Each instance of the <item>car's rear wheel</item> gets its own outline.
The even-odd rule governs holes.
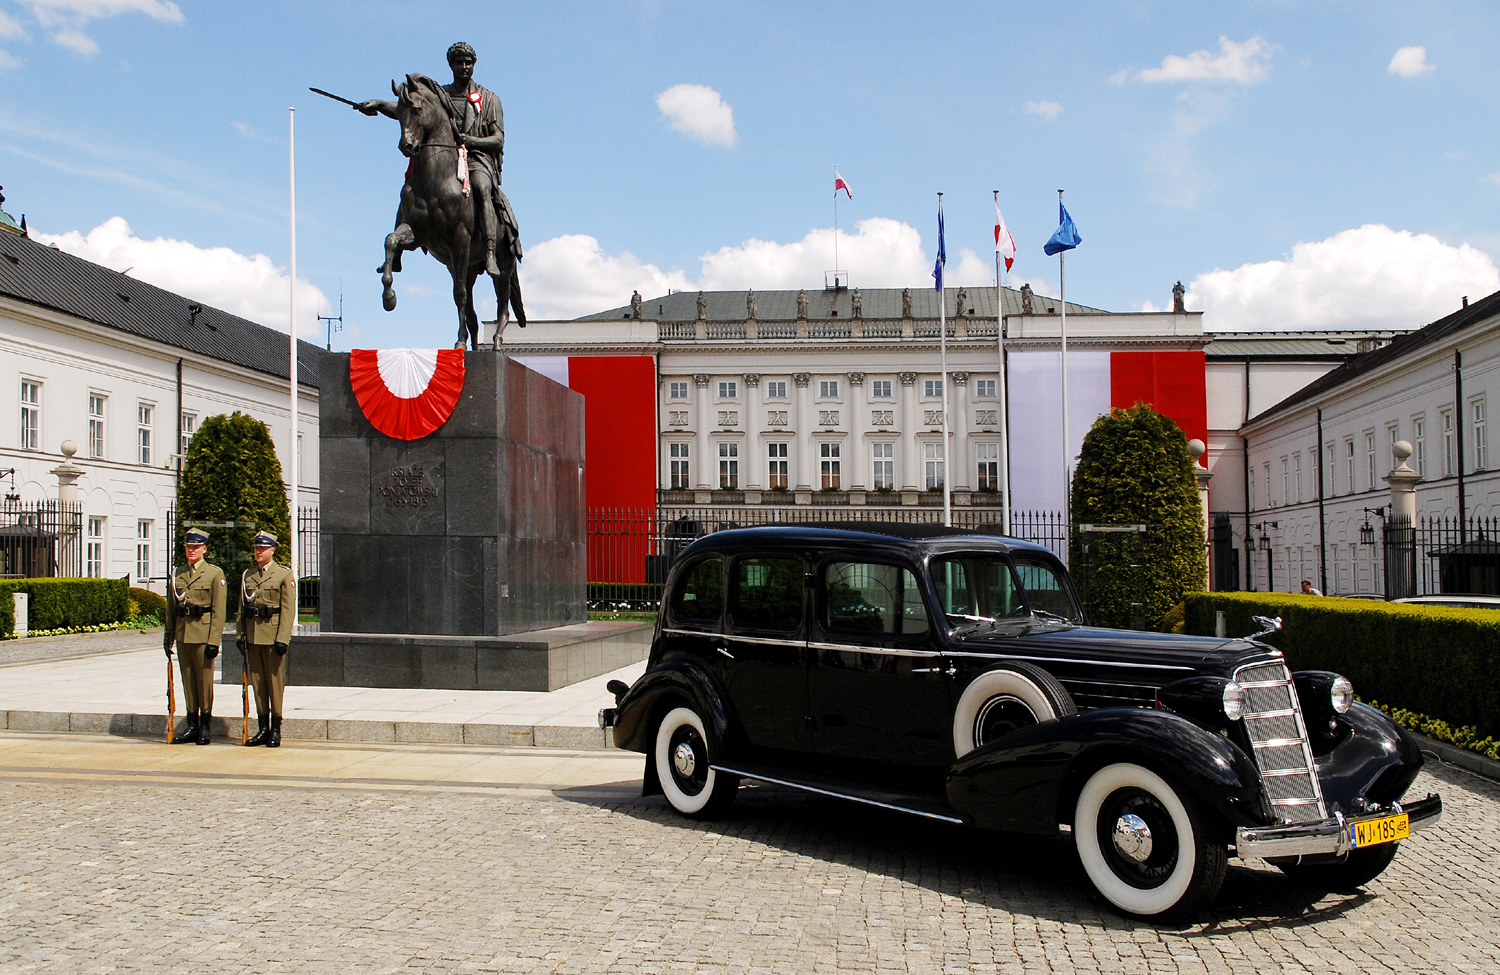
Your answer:
[[[1315,859],[1310,857],[1272,858],[1268,861],[1299,883],[1321,891],[1349,893],[1368,884],[1381,874],[1393,861],[1399,844],[1394,842],[1351,851],[1341,859]]]
[[[654,753],[654,763],[660,786],[667,801],[678,812],[689,817],[704,818],[719,814],[732,803],[739,784],[738,777],[718,772],[711,767],[712,755],[702,717],[692,707],[676,707],[668,712],[658,725]]]
[[[1212,900],[1221,887],[1227,868],[1227,846],[1214,840],[1192,798],[1179,792],[1153,771],[1127,762],[1099,768],[1086,782],[1077,801],[1072,832],[1081,862],[1093,886],[1120,912],[1157,921],[1191,915]]]
[[[955,754],[960,757],[977,748],[1022,728],[1076,714],[1076,707],[1069,693],[1052,675],[1038,667],[1022,662],[1014,662],[983,673],[970,683],[961,696],[955,711],[953,730]]]

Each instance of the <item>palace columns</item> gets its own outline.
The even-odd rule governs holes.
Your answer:
[[[716,486],[717,457],[711,456],[712,441],[710,435],[712,427],[712,396],[710,391],[711,375],[698,373],[693,376],[697,397],[697,419],[695,435],[695,451],[697,456],[690,459],[691,470],[696,471],[696,489],[704,491],[711,490]]]
[[[903,372],[898,375],[901,387],[901,456],[899,460],[901,467],[901,490],[908,492],[923,490],[921,470],[922,461],[917,433],[920,428],[918,422],[918,392],[915,387],[918,375],[914,372]]]
[[[817,463],[814,454],[813,432],[815,425],[809,388],[811,373],[799,372],[792,375],[795,387],[795,414],[793,419],[797,457],[793,478],[797,491],[812,491],[817,481]]]
[[[849,490],[862,491],[867,489],[868,458],[864,456],[865,445],[863,440],[864,426],[868,417],[864,383],[867,374],[861,372],[850,372],[846,374],[849,385],[849,424],[850,435],[844,461],[845,480]]]

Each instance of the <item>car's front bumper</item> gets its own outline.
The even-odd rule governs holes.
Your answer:
[[[1348,819],[1340,813],[1329,819],[1308,823],[1285,824],[1263,827],[1241,827],[1236,830],[1236,852],[1240,858],[1255,857],[1267,858],[1318,855],[1343,855],[1353,848],[1352,828],[1356,823],[1404,813],[1409,816],[1409,829],[1413,832],[1437,824],[1442,817],[1442,805],[1440,796],[1434,793],[1423,799],[1405,803],[1393,803],[1388,810]]]

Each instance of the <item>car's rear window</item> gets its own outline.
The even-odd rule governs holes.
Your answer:
[[[680,577],[672,598],[671,606],[673,617],[679,620],[709,623],[719,621],[723,605],[723,560],[717,557],[704,560],[691,567]]]
[[[730,616],[736,627],[793,632],[801,625],[805,567],[799,558],[750,557],[737,560],[734,569],[734,585],[731,597]]]
[[[835,562],[826,565],[823,574],[822,626],[831,632],[848,632],[890,634],[919,634],[928,632],[927,614],[913,572],[898,566],[874,563]]]

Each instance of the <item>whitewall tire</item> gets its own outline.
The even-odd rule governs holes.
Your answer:
[[[979,675],[963,692],[956,707],[953,728],[953,738],[956,757],[962,757],[976,748],[1023,727],[1077,714],[1076,707],[1066,689],[1045,670],[1022,662],[1015,662]]]
[[[657,729],[654,752],[654,763],[660,786],[667,801],[677,812],[690,817],[707,817],[720,812],[732,802],[738,787],[738,778],[718,772],[710,767],[711,755],[704,723],[700,715],[691,707],[676,707],[663,717]]]

